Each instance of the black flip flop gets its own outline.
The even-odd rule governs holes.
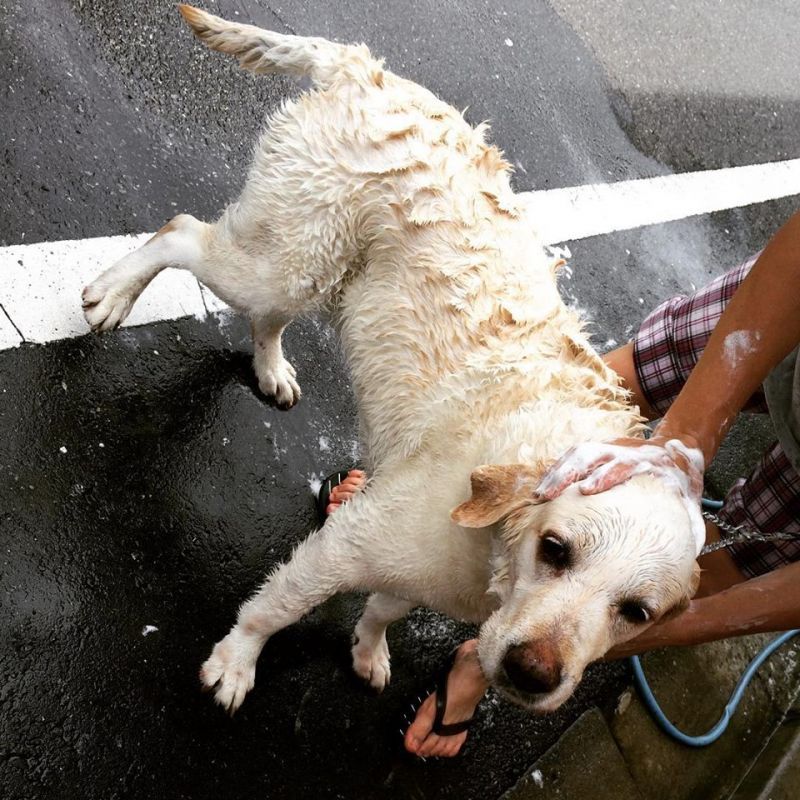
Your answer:
[[[340,485],[352,469],[357,469],[357,467],[350,468],[336,471],[327,476],[322,482],[319,492],[317,496],[316,505],[318,519],[320,526],[323,525],[328,516],[327,509],[329,502],[332,489]]]
[[[437,676],[435,684],[436,702],[436,711],[432,728],[432,732],[440,736],[452,736],[468,731],[474,720],[474,716],[466,720],[445,724],[443,720],[446,712],[447,702],[447,686],[449,675],[455,663],[458,647],[456,647],[449,655],[445,663]]]
[[[404,738],[413,718],[424,700],[432,694],[436,693],[436,710],[432,728],[432,732],[440,736],[451,736],[460,734],[468,730],[475,720],[474,716],[469,719],[453,723],[443,723],[447,705],[447,684],[449,675],[452,670],[459,647],[457,646],[450,653],[437,675],[432,688],[426,692],[424,697],[420,696],[416,698],[417,704],[410,704],[411,719],[407,714],[405,720],[407,724],[405,731],[401,730],[401,734]]]

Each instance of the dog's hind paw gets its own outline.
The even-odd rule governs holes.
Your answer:
[[[200,680],[204,690],[213,691],[215,701],[231,715],[240,707],[247,694],[254,687],[256,662],[260,647],[253,647],[244,636],[232,631],[227,637],[216,644],[210,656],[200,669]]]
[[[370,647],[367,638],[360,639],[352,648],[353,669],[358,676],[379,692],[389,685],[391,676],[389,648],[384,635],[375,647]]]
[[[280,406],[287,408],[294,406],[301,398],[301,391],[295,377],[296,373],[294,367],[286,360],[282,358],[282,363],[271,367],[256,368],[256,372],[260,391],[266,396],[273,397]]]
[[[96,332],[107,331],[117,328],[128,315],[136,299],[136,295],[129,292],[119,292],[105,285],[98,280],[83,289],[82,295],[82,304],[84,316],[91,329]]]

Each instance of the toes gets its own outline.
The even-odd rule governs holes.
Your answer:
[[[337,508],[341,504],[350,500],[362,489],[365,482],[363,478],[364,473],[357,470],[351,470],[346,478],[341,481],[341,483],[331,489],[330,494],[330,502],[336,505]]]
[[[444,737],[436,737],[437,741],[433,745],[430,752],[430,756],[448,758],[457,755],[461,748],[465,739],[463,734]]]
[[[82,294],[82,307],[87,308],[95,305],[101,301],[104,295],[104,290],[99,286],[95,284],[90,284],[83,289]]]
[[[374,664],[369,682],[371,686],[379,692],[382,692],[390,683],[391,672],[388,658],[385,660],[381,659],[378,663]]]
[[[440,736],[432,732],[433,721],[435,717],[435,695],[429,695],[420,706],[413,721],[406,732],[404,739],[404,744],[407,751],[420,757],[452,757],[459,753],[467,738],[467,732],[451,736]]]
[[[466,738],[466,734],[459,734],[451,736],[440,736],[431,732],[417,751],[417,756],[428,757],[452,757],[458,754]]]
[[[289,375],[288,370],[283,379],[278,379],[276,390],[274,394],[278,403],[288,408],[296,404],[299,400],[301,396],[301,391],[299,386],[293,376]]]
[[[363,473],[360,472],[356,475],[352,474],[357,471],[351,471],[342,481],[331,489],[330,494],[331,500],[338,503],[344,502],[350,499],[363,488],[365,482],[362,477]]]
[[[391,674],[389,652],[384,643],[372,648],[365,646],[363,642],[358,642],[352,649],[353,668],[355,673],[378,692],[382,692],[385,687],[389,685]]]
[[[355,491],[344,488],[340,485],[330,491],[330,501],[339,505],[351,499],[356,493]]]
[[[418,709],[414,718],[405,735],[405,743],[406,749],[415,754],[420,754],[420,748],[423,747],[431,731],[435,714],[434,701],[432,694],[422,702]]]
[[[231,717],[241,705],[247,693],[253,686],[253,681],[248,674],[249,670],[233,669],[229,674],[226,670],[215,691],[215,700]]]
[[[258,383],[259,390],[265,397],[276,397],[277,384],[273,375],[269,374],[264,376],[259,379],[259,385]]]
[[[294,376],[294,368],[285,360],[281,365],[274,369],[257,369],[259,380],[259,390],[266,396],[274,397],[276,401],[281,407],[290,408],[300,400],[302,392]]]
[[[446,744],[445,752],[443,754],[444,757],[454,757],[460,752],[466,740],[466,734],[459,734],[459,735],[448,737],[449,740]]]
[[[107,317],[101,326],[101,330],[113,330],[119,327],[119,326],[127,314],[127,303],[116,302],[111,308]]]
[[[363,488],[366,482],[366,474],[360,470],[350,470],[346,478],[342,481],[341,485],[351,487],[356,490],[359,490]]]
[[[127,316],[132,305],[132,298],[126,295],[120,295],[101,286],[91,285],[84,289],[82,297],[83,301],[84,316],[93,331],[98,332],[111,330],[117,328]]]
[[[417,755],[424,757],[431,757],[439,754],[441,747],[441,737],[435,734],[430,733],[418,749]]]
[[[210,657],[201,667],[200,678],[203,690],[214,692],[215,702],[221,706],[231,715],[237,710],[254,684],[255,674],[255,657],[237,642],[227,637],[215,646]]]

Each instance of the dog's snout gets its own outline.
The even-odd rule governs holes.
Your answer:
[[[524,692],[532,694],[541,694],[550,692],[557,688],[561,682],[562,667],[555,648],[551,643],[525,643],[513,646],[509,648],[503,660],[503,667],[507,677],[513,686]]]

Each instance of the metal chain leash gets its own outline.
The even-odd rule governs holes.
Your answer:
[[[714,543],[705,546],[699,555],[711,553],[741,542],[763,542],[777,540],[795,540],[800,539],[800,532],[771,532],[763,533],[749,529],[742,525],[735,526],[723,520],[716,514],[707,510],[703,510],[702,514],[705,519],[717,525],[728,537]]]

